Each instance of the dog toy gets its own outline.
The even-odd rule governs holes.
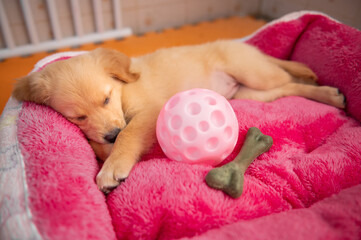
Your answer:
[[[245,141],[240,152],[235,159],[231,162],[221,167],[212,169],[206,176],[206,182],[209,187],[223,191],[233,198],[237,198],[240,197],[243,191],[244,175],[246,170],[256,157],[269,150],[273,143],[273,140],[270,136],[262,134],[262,132],[257,128],[253,127],[248,130]]]
[[[163,151],[167,157],[173,160],[190,163],[209,164],[215,166],[225,159],[233,150],[238,138],[238,122],[235,114],[229,102],[221,95],[213,91],[205,89],[192,89],[175,94],[163,107],[158,118],[156,132],[158,141]]]

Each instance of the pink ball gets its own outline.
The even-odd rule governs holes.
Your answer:
[[[213,91],[205,89],[192,89],[190,90],[181,92],[173,96],[163,107],[159,115],[157,122],[157,139],[163,151],[167,157],[173,160],[191,163],[207,164],[213,166],[217,165],[225,159],[233,150],[236,144],[238,137],[238,122],[235,113],[226,98]]]

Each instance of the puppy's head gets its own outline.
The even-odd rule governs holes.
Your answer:
[[[125,55],[116,51],[107,49],[97,49],[88,53],[66,60],[51,63],[39,72],[36,72],[18,80],[13,91],[13,96],[19,100],[28,101],[49,105],[64,116],[69,120],[79,126],[89,139],[101,143],[110,143],[115,141],[117,135],[126,125],[122,109],[121,94],[122,85],[138,80],[138,75],[129,71],[130,63],[130,59]]]

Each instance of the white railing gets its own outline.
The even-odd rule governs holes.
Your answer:
[[[113,29],[105,31],[104,29],[103,14],[101,0],[92,0],[92,5],[94,14],[95,28],[95,32],[87,34],[84,34],[83,26],[81,16],[80,5],[78,0],[70,0],[70,7],[74,32],[74,36],[68,37],[63,37],[59,22],[58,13],[55,4],[55,0],[46,0],[47,10],[48,12],[53,39],[45,41],[40,41],[39,38],[31,9],[29,4],[29,0],[20,0],[21,12],[25,22],[29,43],[25,45],[16,45],[9,23],[7,15],[4,6],[3,0],[0,0],[0,23],[1,33],[3,37],[5,48],[0,48],[0,59],[8,58],[8,57],[25,55],[37,52],[44,51],[54,50],[65,47],[77,46],[86,43],[103,41],[108,39],[121,38],[132,34],[131,28],[123,28],[122,23],[121,0],[112,0],[112,4],[114,24]]]

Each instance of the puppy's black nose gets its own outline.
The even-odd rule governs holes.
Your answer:
[[[105,140],[110,143],[114,143],[117,137],[121,130],[120,128],[115,128],[106,135],[104,137]]]

